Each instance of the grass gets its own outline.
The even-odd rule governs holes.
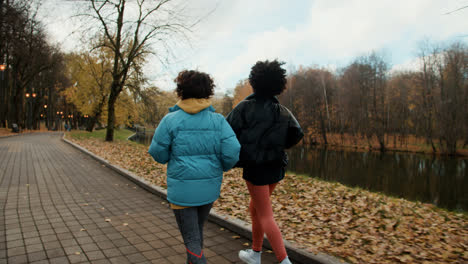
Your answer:
[[[85,131],[75,130],[69,133],[70,137],[78,140],[83,139],[89,139],[94,138],[104,140],[106,135],[106,129],[102,129],[100,130],[95,130],[92,132]],[[126,141],[128,137],[132,135],[134,132],[130,130],[126,129],[115,129],[114,132],[114,140]]]

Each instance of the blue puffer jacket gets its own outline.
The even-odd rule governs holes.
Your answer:
[[[238,161],[240,149],[240,145],[233,130],[222,115],[214,112],[214,108],[210,106],[203,108],[198,105],[198,109],[187,111],[182,104],[176,104],[161,121],[155,132],[148,153],[158,162],[164,164],[168,161],[167,174],[167,191],[168,201],[173,204],[183,206],[198,206],[214,202],[219,196],[224,171],[231,169]],[[194,101],[198,99],[187,99]]]

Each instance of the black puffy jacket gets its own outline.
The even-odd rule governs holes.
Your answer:
[[[293,115],[287,108],[280,104],[276,97],[265,98],[252,94],[239,103],[227,117],[227,120],[233,129],[241,145],[241,149],[239,161],[236,166],[241,167],[249,166],[274,164],[275,165],[282,164],[283,167],[287,165],[287,156],[284,150],[296,145],[302,138],[304,134],[299,124]]]

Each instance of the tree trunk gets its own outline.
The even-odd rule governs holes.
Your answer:
[[[386,150],[385,141],[384,137],[385,139],[385,136],[377,136],[379,143],[380,147],[380,151],[383,152],[387,151]]]
[[[13,115],[13,123],[17,123],[16,124],[23,129],[25,128],[25,125],[23,121],[23,96],[22,87],[21,87],[17,85],[16,88],[16,93],[14,97],[13,98],[13,105],[16,106]]]
[[[327,136],[326,127],[324,119],[322,114],[320,110],[319,113],[319,114],[321,126],[321,131],[322,137],[324,141],[324,144],[327,145],[328,145]]]
[[[115,120],[115,103],[117,99],[118,95],[118,88],[116,84],[113,84],[112,87],[109,97],[108,104],[108,118],[106,134],[106,141],[113,141]]]
[[[86,131],[91,132],[92,132],[96,123],[97,119],[96,117],[90,117],[88,120],[86,128]]]
[[[437,151],[436,147],[435,146],[434,142],[432,138],[432,135],[429,139],[433,152],[434,153],[438,152]]]
[[[99,103],[95,108],[93,111],[93,117],[92,115],[90,122],[89,120],[87,126],[86,130],[90,132],[93,130],[94,126],[101,116],[103,107],[107,98],[107,96],[103,95]]]

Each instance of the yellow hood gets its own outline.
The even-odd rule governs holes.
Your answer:
[[[207,108],[212,104],[211,99],[205,99],[189,98],[191,99],[180,100],[177,104],[179,107],[187,113],[191,114],[195,114]]]

